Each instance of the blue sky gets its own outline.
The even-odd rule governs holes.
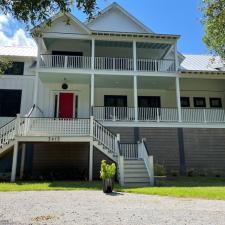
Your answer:
[[[143,23],[157,33],[181,34],[181,39],[179,40],[178,47],[179,51],[183,53],[204,54],[208,53],[207,49],[202,41],[202,38],[204,34],[203,26],[200,22],[201,15],[199,8],[200,0],[143,0],[139,1],[135,0],[118,0],[117,3],[118,3]],[[22,32],[23,25],[9,18],[7,22],[0,14],[0,44],[4,44],[9,45],[11,39],[14,38],[14,42],[11,43],[17,42],[18,45],[22,44],[24,40],[27,45],[33,45],[32,41],[26,38],[26,34]],[[106,7],[114,1],[108,0],[98,0],[98,5],[101,10]],[[73,13],[76,17],[82,21],[85,21],[86,16],[74,8]],[[5,38],[9,38],[4,42]]]

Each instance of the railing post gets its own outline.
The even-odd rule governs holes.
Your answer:
[[[113,58],[113,70],[115,70],[115,58]]]
[[[117,132],[116,137],[117,141],[120,141],[120,134],[118,133]]]
[[[65,56],[64,67],[65,68],[67,68],[68,60],[68,56]]]
[[[160,120],[159,113],[159,109],[158,107],[156,113],[157,111],[157,121],[159,124]]]
[[[94,133],[94,120],[93,116],[90,116],[90,136],[93,137]]]
[[[116,118],[115,107],[113,107],[113,119],[112,117],[113,121],[116,121]]]
[[[206,113],[206,109],[203,109],[204,122],[205,123],[207,123]]]
[[[15,136],[19,135],[20,131],[20,125],[21,115],[19,114],[15,115],[18,117],[16,117],[15,128]]]

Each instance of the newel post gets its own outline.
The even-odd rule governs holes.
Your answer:
[[[15,136],[19,135],[20,131],[20,125],[21,115],[19,114],[16,115],[15,129]]]

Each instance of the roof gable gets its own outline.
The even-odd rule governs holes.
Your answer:
[[[81,22],[71,14],[69,13],[65,13],[67,14],[58,14],[53,17],[51,26],[43,29],[43,32],[63,33],[68,33],[85,34],[90,34],[90,31],[86,25]]]
[[[95,18],[86,24],[92,30],[104,31],[125,32],[149,33],[152,33],[152,31],[134,17],[120,6],[116,3],[114,3],[99,13],[99,15]]]

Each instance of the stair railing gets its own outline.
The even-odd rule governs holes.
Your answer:
[[[141,154],[142,158],[144,161],[145,165],[147,169],[148,174],[150,179],[150,185],[153,186],[154,186],[154,168],[153,157],[150,153],[148,149],[144,140],[143,138],[142,140],[138,145],[139,150]]]
[[[9,142],[15,138],[16,126],[16,118],[12,120],[0,128],[0,145],[2,148],[4,144],[8,144]]]
[[[112,133],[109,129],[106,128],[101,124],[95,120],[94,120],[92,116],[91,115],[90,123],[91,121],[90,132],[91,134],[89,135],[93,136],[94,140],[96,140],[106,148],[112,153],[116,155],[118,155],[117,140],[117,139],[116,135]]]

